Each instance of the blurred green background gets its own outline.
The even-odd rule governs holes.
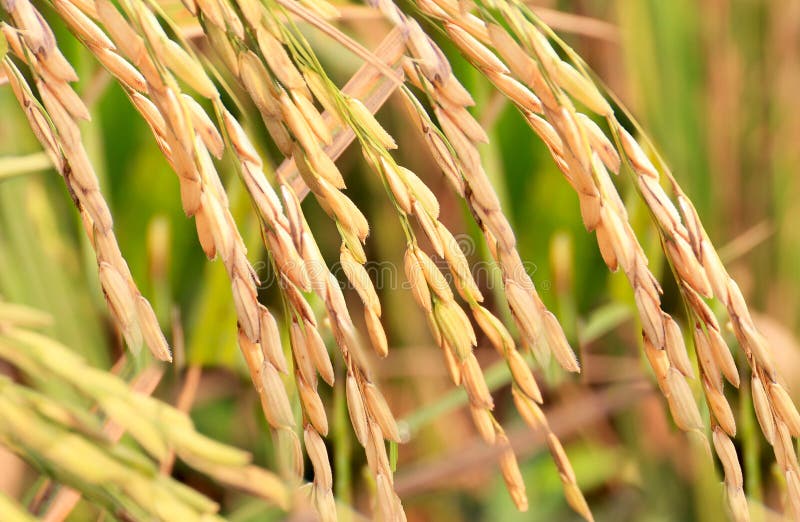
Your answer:
[[[757,314],[757,323],[771,342],[792,392],[800,374],[800,354],[795,336],[800,326],[800,124],[800,3],[795,0],[585,0],[533,3],[535,10],[567,40],[645,127],[696,206],[712,238]],[[476,98],[475,113],[492,139],[483,149],[485,163],[518,235],[520,251],[546,304],[555,311],[580,354],[584,371],[577,379],[545,370],[549,419],[565,446],[598,521],[723,520],[721,479],[701,450],[694,451],[672,425],[639,352],[632,296],[623,275],[607,273],[592,236],[584,232],[575,195],[522,118],[443,40],[458,77]],[[177,363],[157,391],[158,397],[174,402],[186,364],[203,368],[192,414],[201,432],[255,452],[257,463],[272,466],[270,439],[236,345],[234,310],[222,265],[205,261],[191,222],[181,213],[178,184],[144,124],[120,90],[66,31],[54,22],[60,44],[82,79],[76,88],[90,103],[93,120],[82,129],[115,218],[117,235],[136,281],[155,307],[163,327],[179,341]],[[490,346],[479,347],[478,356],[497,391],[497,410],[518,450],[530,498],[530,513],[516,514],[496,468],[472,429],[462,395],[452,391],[446,370],[408,291],[381,290],[391,348],[389,359],[372,364],[396,416],[406,420],[412,439],[400,448],[396,487],[412,520],[566,521],[579,519],[567,507],[555,469],[540,438],[528,431],[513,410],[506,376]],[[95,262],[61,179],[45,163],[9,88],[0,86],[0,294],[7,300],[48,310],[56,320],[48,333],[86,356],[94,365],[108,369],[120,354],[97,281]],[[398,101],[391,99],[378,116],[400,143],[399,162],[418,173],[440,197],[443,222],[452,230],[473,238],[472,262],[489,259],[471,218],[420,146],[419,137],[408,127]],[[339,162],[353,197],[373,224],[367,256],[400,264],[404,246],[399,223],[355,150],[348,151]],[[332,422],[331,453],[336,461],[337,497],[367,510],[363,455],[351,436],[339,383],[335,389],[321,388]],[[756,505],[776,506],[783,486],[774,475],[743,390],[736,404],[748,494]],[[264,259],[255,218],[232,168],[222,169],[236,216],[255,264]],[[618,183],[655,273],[662,264],[658,240],[630,184],[623,177]],[[307,33],[332,77],[343,83],[359,63],[314,32]],[[25,499],[35,477],[19,463],[1,455],[0,489]],[[241,522],[282,518],[255,501],[228,495],[221,499],[224,515]],[[339,245],[325,214],[310,200],[303,205],[326,259],[335,261]],[[388,28],[386,24],[346,9],[342,27],[372,48]],[[665,281],[667,311],[682,317],[682,308],[669,281]],[[82,506],[71,520],[95,520],[90,507]],[[216,491],[188,476],[187,482],[213,496]],[[274,289],[264,288],[263,302],[276,300]]]

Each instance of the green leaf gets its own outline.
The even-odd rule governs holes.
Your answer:
[[[0,182],[15,177],[45,170],[52,168],[52,164],[49,158],[45,152],[38,152],[32,154],[20,156],[8,156],[0,157]]]

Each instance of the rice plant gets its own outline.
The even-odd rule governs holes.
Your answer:
[[[324,0],[52,0],[2,0],[2,135],[14,155],[0,161],[1,224],[0,353],[10,375],[0,380],[0,443],[30,466],[14,483],[19,499],[0,495],[2,520],[217,520],[264,520],[303,516],[327,520],[513,517],[498,501],[540,519],[649,519],[611,492],[615,484],[636,482],[614,466],[614,452],[639,473],[660,461],[630,448],[668,434],[688,461],[672,469],[694,500],[639,499],[645,514],[702,520],[800,517],[800,480],[796,446],[800,417],[782,374],[784,357],[760,325],[704,225],[715,211],[678,183],[703,173],[674,171],[633,115],[558,32],[571,29],[562,14],[514,0],[329,3]],[[476,516],[430,482],[461,484],[459,451],[474,470],[500,474],[507,493],[492,490]],[[615,415],[655,389],[678,434],[641,423],[646,414]],[[540,476],[560,482],[559,496],[520,466],[519,450],[547,449]],[[599,388],[586,373],[601,365],[590,344],[607,337],[616,354],[603,372],[613,385]],[[508,194],[534,175],[545,190],[542,202]],[[585,34],[618,35],[612,25],[568,16]],[[548,230],[538,220],[559,227],[546,252],[531,253],[531,238]],[[603,425],[582,451],[575,433]],[[197,414],[202,396],[218,407],[216,414]],[[62,179],[39,179],[31,173],[52,170]],[[518,162],[530,163],[526,173],[510,178]],[[446,456],[425,475],[424,460]],[[444,422],[430,440],[422,431]]]

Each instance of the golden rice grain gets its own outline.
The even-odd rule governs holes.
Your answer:
[[[700,430],[703,426],[702,420],[691,390],[683,375],[676,368],[671,368],[667,371],[666,382],[665,380],[667,398],[673,418],[678,426],[682,429],[687,431],[694,430]]]
[[[456,124],[468,140],[475,144],[482,143],[488,143],[489,139],[487,134],[481,125],[470,113],[464,106],[453,104],[443,96],[438,99],[438,106],[433,109],[438,118],[445,111],[451,120]]]
[[[320,190],[320,194],[327,204],[329,205],[334,218],[341,223],[343,227],[352,232],[359,240],[363,242],[369,234],[369,224],[365,217],[352,201],[345,195],[324,179],[317,179]]]
[[[280,109],[283,120],[288,128],[303,150],[310,154],[314,151],[321,150],[321,146],[310,124],[291,97],[286,91],[281,91],[279,97]]]
[[[193,126],[195,130],[200,136],[203,142],[208,149],[217,159],[221,158],[224,151],[224,142],[219,132],[216,127],[200,104],[198,103],[190,96],[183,94],[182,97],[189,110]]]
[[[515,504],[520,511],[527,511],[528,507],[527,498],[525,491],[525,486],[519,468],[516,457],[505,434],[499,433],[497,436],[496,445],[504,449],[501,454],[499,462],[503,478]]]
[[[716,419],[720,426],[726,433],[732,437],[736,435],[736,427],[735,418],[730,406],[723,393],[716,388],[704,378],[702,381],[708,405],[713,415]]]
[[[708,343],[717,366],[726,378],[733,386],[738,387],[740,382],[739,373],[730,350],[722,337],[721,333],[716,328],[707,328],[707,335]]]
[[[380,157],[380,161],[381,169],[388,185],[397,204],[405,213],[409,214],[413,212],[411,196],[407,187],[400,177],[396,168],[396,163],[387,161],[384,157]]]
[[[512,387],[512,394],[516,409],[520,414],[525,422],[534,430],[547,428],[547,421],[542,411],[537,404],[525,394]]]
[[[766,439],[770,444],[774,443],[775,424],[772,413],[768,396],[764,386],[761,380],[757,375],[753,375],[751,379],[751,391],[753,398],[753,402],[755,413],[762,431]]]
[[[465,255],[460,245],[453,235],[442,223],[437,221],[436,223],[438,235],[441,240],[444,253],[444,257],[447,262],[451,272],[454,276],[454,282],[460,295],[469,302],[483,302],[483,296],[472,275],[470,264]]]
[[[307,340],[301,325],[296,320],[292,320],[289,331],[290,337],[290,342],[295,359],[295,363],[305,381],[313,385],[316,383],[316,371],[307,344]]]
[[[103,31],[81,10],[68,1],[64,0],[57,0],[52,4],[65,21],[79,36],[87,41],[105,48],[114,50],[115,46]]]
[[[257,55],[251,51],[238,53],[238,75],[241,79],[242,83],[256,106],[265,118],[276,118],[280,113],[280,105],[273,95],[266,81],[270,76],[263,63]]]
[[[722,390],[722,375],[717,365],[715,357],[705,333],[699,324],[694,327],[693,336],[698,362],[703,373],[712,385],[718,390]]]
[[[744,322],[740,322],[735,330],[744,349],[752,353],[759,365],[769,377],[775,375],[775,369],[772,356],[762,335],[757,331],[752,323]]]
[[[473,36],[456,24],[447,23],[443,25],[451,39],[457,44],[461,51],[467,54],[470,59],[475,61],[481,69],[484,69],[498,73],[507,74],[509,70],[502,61],[498,59],[496,55]]]
[[[333,139],[331,133],[321,115],[311,101],[304,96],[298,95],[294,95],[292,98],[300,112],[308,123],[314,134],[321,143],[327,146],[331,144]]]
[[[682,373],[688,378],[694,378],[694,373],[686,348],[681,331],[677,323],[669,316],[664,316],[665,334],[665,348],[671,363]]]
[[[261,369],[260,375],[262,380],[261,382],[264,392],[261,396],[264,402],[264,412],[270,425],[277,427],[290,427],[294,426],[294,419],[284,385],[277,370],[270,363],[266,362]]]
[[[800,415],[791,398],[783,386],[775,382],[770,382],[768,386],[769,397],[776,412],[786,424],[791,434],[796,437],[800,436]]]
[[[366,444],[368,433],[367,417],[362,396],[356,380],[349,372],[346,381],[346,396],[349,416],[357,439],[363,446]]]
[[[749,522],[750,518],[747,506],[747,501],[743,489],[730,485],[726,485],[726,497],[731,516],[735,522]]]
[[[369,309],[380,318],[381,312],[381,305],[373,284],[364,266],[356,261],[350,251],[345,247],[340,250],[340,262],[346,276],[360,297],[365,306]]]
[[[458,360],[462,361],[470,355],[472,351],[472,347],[476,345],[476,337],[471,325],[469,319],[459,305],[454,301],[436,301],[433,311],[433,316],[442,338],[453,351]]]
[[[531,111],[535,113],[542,113],[543,109],[542,104],[538,97],[534,94],[525,86],[513,78],[505,74],[487,69],[486,73],[491,82],[510,99],[522,109],[526,111]]]
[[[621,144],[634,170],[637,174],[646,176],[657,180],[659,175],[657,170],[636,140],[623,128],[620,125],[617,129],[619,133]]]
[[[490,410],[493,409],[494,403],[480,367],[474,354],[470,353],[461,361],[461,370],[463,378],[463,383],[470,398],[470,402],[475,406]]]
[[[727,279],[727,291],[729,306],[733,311],[733,314],[742,322],[748,324],[752,324],[753,322],[742,293],[737,283],[729,278]]]
[[[594,519],[587,502],[583,494],[577,484],[573,483],[565,483],[564,486],[565,497],[570,506],[580,515],[589,522],[593,522]]]
[[[475,426],[480,436],[487,444],[492,445],[496,442],[496,432],[491,413],[487,409],[470,405],[470,412]]]
[[[561,86],[575,98],[585,105],[594,112],[602,116],[611,116],[614,111],[592,82],[587,79],[577,70],[572,66],[566,62],[558,60],[557,65],[554,69],[555,74],[554,78]]]
[[[397,144],[391,136],[378,122],[370,110],[369,111],[359,99],[347,96],[345,99],[348,108],[352,113],[354,119],[358,121],[367,131],[370,135],[380,143],[382,147],[388,150],[397,148]]]
[[[524,393],[536,402],[541,404],[543,400],[539,387],[527,363],[517,350],[508,350],[507,357],[508,365],[515,383],[520,389]]]
[[[602,220],[599,226],[595,230],[597,243],[602,257],[609,270],[612,272],[616,272],[619,266],[613,243],[609,234],[607,226],[605,223],[606,220]]]
[[[363,387],[364,395],[368,410],[380,427],[383,438],[397,442],[401,441],[397,424],[385,399],[379,390],[372,383],[366,383]]]
[[[414,201],[412,205],[414,213],[421,228],[431,245],[435,253],[440,257],[444,257],[444,248],[433,217],[427,212],[419,201]]]
[[[136,314],[138,318],[138,322],[142,332],[143,339],[145,343],[159,360],[170,362],[172,361],[172,355],[167,341],[158,323],[158,321],[151,305],[141,294],[136,297]]]
[[[323,403],[317,391],[303,379],[302,375],[298,374],[295,381],[297,386],[298,393],[301,400],[304,412],[309,422],[313,425],[315,433],[318,432],[324,436],[328,435],[328,422]],[[265,393],[272,393],[268,388]]]
[[[434,219],[438,219],[440,210],[438,198],[418,176],[413,172],[401,166],[397,167],[400,178],[404,181],[407,186],[412,199],[420,203],[423,209]]]
[[[429,312],[432,310],[432,304],[430,291],[423,271],[419,261],[412,248],[410,248],[406,250],[404,257],[404,270],[413,295],[418,304],[425,310]]]
[[[728,303],[728,282],[729,278],[718,255],[707,239],[701,239],[702,261],[711,286],[714,294],[722,303]]]
[[[621,161],[616,149],[599,126],[590,118],[582,113],[576,113],[579,122],[585,131],[593,151],[597,153],[606,167],[615,174],[619,173]]]
[[[375,475],[382,474],[390,479],[391,477],[391,470],[381,429],[378,423],[370,419],[367,422],[367,430],[366,453],[368,465]]]
[[[395,509],[395,496],[390,482],[385,474],[380,473],[376,477],[377,505],[380,515],[376,517],[382,520],[395,522],[404,519]]]
[[[651,367],[653,370],[662,393],[667,393],[666,379],[670,368],[670,362],[665,350],[656,348],[645,335],[643,337],[643,345],[646,357],[647,357]]]
[[[569,344],[558,320],[551,312],[545,311],[543,315],[544,332],[547,344],[558,362],[566,371],[577,372],[581,370],[576,356]]]
[[[775,418],[775,434],[773,444],[773,448],[775,455],[777,464],[782,470],[797,469],[796,458],[796,453],[792,437],[786,424],[777,416]]]
[[[666,249],[679,275],[691,288],[704,297],[710,297],[712,294],[712,290],[704,269],[694,255],[689,244],[681,237],[676,235],[673,239],[665,242]]]
[[[129,331],[133,326],[132,322],[135,318],[135,302],[129,287],[120,274],[109,263],[101,262],[98,267],[100,282],[104,293],[111,309],[123,328],[123,333],[127,335],[132,335]]]
[[[244,39],[244,27],[241,20],[236,13],[236,12],[231,4],[228,0],[218,0],[225,23],[225,28],[235,35],[240,39]]]
[[[495,316],[485,308],[481,306],[472,308],[473,316],[481,329],[488,338],[497,351],[502,355],[506,352],[514,349],[514,341],[504,324]]]
[[[555,113],[552,121],[566,145],[572,156],[580,167],[571,171],[574,177],[578,178],[589,172],[590,168],[590,150],[582,127],[578,125],[574,109],[565,107],[561,107],[557,113]],[[565,157],[569,160],[569,156]]]
[[[209,78],[200,64],[176,42],[168,39],[164,41],[159,50],[163,53],[162,57],[173,72],[202,96],[209,99],[213,99],[219,95],[214,84]]]
[[[299,438],[293,429],[282,428],[275,431],[276,451],[277,458],[281,470],[290,477],[295,480],[303,475],[304,465],[303,454]]]
[[[786,485],[787,485],[788,498],[795,516],[800,512],[800,504],[797,499],[800,499],[800,480],[798,477],[798,472],[793,469],[785,472]]]
[[[303,77],[297,69],[283,46],[275,37],[266,30],[260,28],[256,28],[256,36],[262,55],[267,62],[272,72],[286,88],[292,91],[302,93],[306,98],[311,99],[311,97]]]
[[[647,337],[653,344],[656,348],[663,349],[665,341],[665,332],[662,317],[662,313],[658,307],[658,303],[653,300],[642,288],[636,288],[634,295],[636,304],[642,323],[642,327]]]
[[[279,329],[276,321],[273,315],[263,306],[259,306],[259,321],[260,345],[264,359],[268,361],[282,373],[287,373],[288,371],[286,360],[283,352]]]
[[[727,484],[737,488],[743,487],[743,477],[737,454],[733,443],[728,436],[719,429],[713,429],[713,441],[715,450],[723,467],[725,474],[725,480]]]
[[[610,205],[604,205],[601,210],[601,221],[611,249],[614,255],[613,259],[617,260],[623,271],[627,274],[634,270],[634,266],[637,260],[636,251],[632,235],[623,223],[619,215],[612,209]]]
[[[422,273],[430,289],[441,299],[445,301],[452,301],[454,297],[447,281],[444,276],[431,258],[420,249],[415,249],[416,257]]]
[[[379,317],[371,308],[365,308],[365,320],[369,337],[372,345],[376,352],[381,357],[386,357],[388,354],[388,343],[386,334]]]
[[[541,317],[538,314],[537,308],[530,295],[519,285],[515,282],[508,282],[505,287],[508,302],[520,325],[527,337],[529,342],[533,343],[537,342],[540,330],[543,326]]]

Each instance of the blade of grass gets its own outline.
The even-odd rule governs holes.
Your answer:
[[[0,157],[0,182],[19,176],[38,172],[50,169],[53,165],[45,152],[37,152],[31,154],[19,156],[6,156]]]

